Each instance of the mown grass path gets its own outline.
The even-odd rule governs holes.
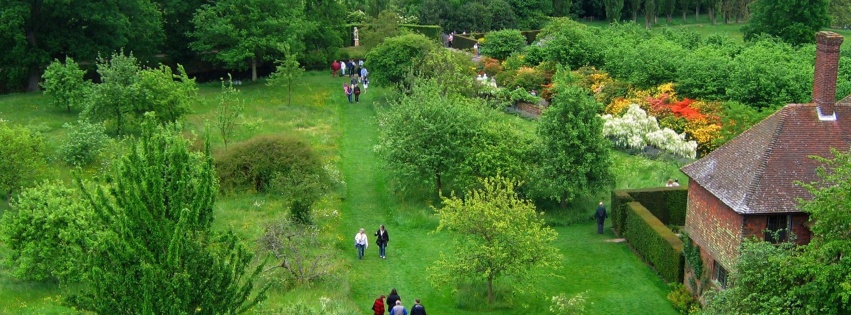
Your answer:
[[[406,307],[411,307],[414,298],[420,298],[428,311],[437,314],[514,314],[545,313],[549,305],[530,305],[527,310],[519,306],[533,301],[517,301],[513,310],[475,311],[482,308],[469,304],[475,299],[468,297],[458,298],[448,290],[437,290],[427,281],[428,269],[448,241],[446,233],[431,233],[436,225],[436,219],[427,215],[430,211],[426,206],[403,202],[388,190],[385,173],[373,149],[379,132],[375,121],[376,109],[367,95],[357,104],[351,104],[340,98],[338,109],[342,131],[340,150],[341,166],[348,188],[342,208],[342,224],[339,232],[342,236],[343,248],[349,248],[350,255],[346,256],[352,300],[366,314],[370,314],[369,306],[379,294],[387,295],[391,288],[397,288]],[[588,292],[588,314],[676,314],[664,297],[668,287],[630,251],[626,244],[605,242],[614,236],[609,232],[601,236],[596,234],[594,224],[588,223],[556,228],[560,236],[556,243],[564,255],[563,279],[551,278],[541,284],[543,292],[553,295],[563,292],[571,295],[584,291]],[[391,238],[386,260],[379,258],[373,234],[380,224],[386,224]],[[370,245],[363,260],[358,260],[354,246],[354,236],[361,227],[365,228],[370,240]],[[460,309],[461,303],[469,306]]]

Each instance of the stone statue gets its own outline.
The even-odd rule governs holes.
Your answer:
[[[354,45],[355,47],[359,46],[359,32],[357,27],[354,27],[353,34],[354,41]]]

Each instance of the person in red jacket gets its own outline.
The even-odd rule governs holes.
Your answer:
[[[339,71],[341,67],[340,63],[336,60],[335,59],[331,65],[332,75],[334,77],[338,76],[337,75],[338,70]]]
[[[375,301],[372,307],[372,311],[373,310],[375,315],[384,315],[385,311],[385,307],[383,301],[385,297],[384,295],[380,295]]]

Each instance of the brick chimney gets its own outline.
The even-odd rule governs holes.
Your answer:
[[[821,31],[816,34],[817,44],[816,51],[815,72],[812,95],[813,101],[817,106],[821,120],[836,120],[834,111],[837,80],[838,65],[840,54],[840,47],[843,41],[843,37],[837,33],[826,31]]]

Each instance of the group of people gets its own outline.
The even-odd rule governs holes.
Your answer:
[[[365,62],[361,59],[356,64],[353,59],[352,60],[339,62],[335,59],[331,66],[332,72],[332,76],[336,77],[338,71],[341,71],[341,77],[347,74],[347,69],[351,81],[343,84],[343,91],[350,103],[359,103],[359,98],[360,94],[368,89],[369,82],[368,75],[368,70],[363,66]]]
[[[668,179],[666,183],[666,187],[679,187],[680,185],[679,180],[677,179]]]
[[[389,234],[384,225],[380,225],[378,230],[374,234],[376,237],[376,244],[379,248],[379,257],[386,260],[386,248],[389,241]],[[364,228],[360,228],[359,232],[355,236],[355,246],[357,250],[358,254],[358,259],[363,259],[364,253],[369,244],[367,235]]]
[[[373,304],[372,309],[374,311],[374,315],[384,315],[386,310],[391,315],[427,315],[426,311],[424,307],[421,303],[420,299],[415,299],[415,303],[411,308],[411,312],[409,313],[402,303],[401,298],[398,294],[396,289],[394,287],[388,296],[386,296],[386,305],[385,302],[385,295],[380,295]]]

